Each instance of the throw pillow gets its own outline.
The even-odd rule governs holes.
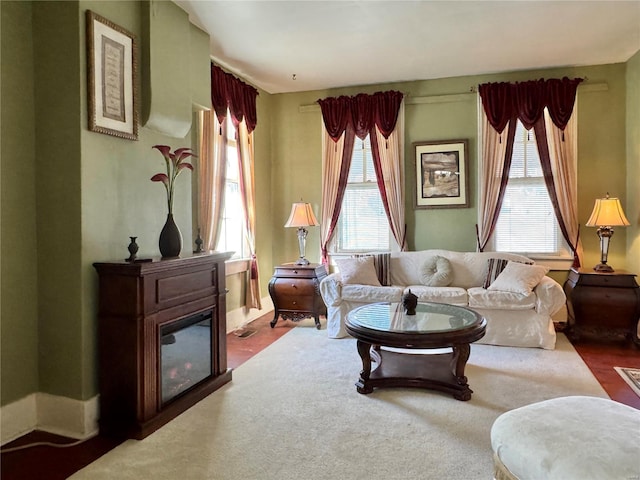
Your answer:
[[[505,259],[495,258],[490,258],[488,261],[488,271],[483,286],[486,290],[496,279],[504,269],[509,261],[510,260]],[[523,262],[526,264],[530,265],[533,263],[527,262]],[[520,262],[518,263],[524,263]]]
[[[378,279],[381,285],[386,286],[391,286],[390,273],[390,261],[391,255],[388,251],[384,253],[376,253],[354,254],[353,256],[354,258],[371,256],[374,260],[374,265]]]
[[[355,284],[375,286],[381,286],[381,285],[378,279],[374,265],[374,260],[372,256],[363,256],[354,258],[336,259],[335,262],[338,267],[342,280],[342,284]]]
[[[526,295],[530,294],[550,269],[540,265],[529,265],[512,261],[507,263],[504,269],[496,279],[488,288],[488,290],[493,290],[517,293]]]
[[[420,277],[423,285],[434,287],[442,287],[450,285],[452,278],[452,270],[451,265],[448,259],[444,257],[436,255],[425,260],[420,269]]]

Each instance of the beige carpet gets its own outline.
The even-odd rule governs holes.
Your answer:
[[[441,393],[412,389],[375,390],[371,395],[359,395],[354,385],[361,367],[353,339],[333,340],[306,323],[292,331],[234,371],[233,381],[142,441],[127,441],[73,476],[74,480],[127,479],[235,480],[272,479],[284,480],[347,479],[492,479],[491,424],[502,412],[537,401],[568,395],[608,397],[563,334],[559,335],[557,350],[547,350],[473,345],[466,372],[474,395],[469,402],[461,402]]]

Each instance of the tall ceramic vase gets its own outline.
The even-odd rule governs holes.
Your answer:
[[[168,214],[166,222],[160,234],[159,241],[159,246],[160,252],[163,258],[174,257],[178,257],[181,251],[182,245],[182,238],[181,233],[173,218],[173,214]]]

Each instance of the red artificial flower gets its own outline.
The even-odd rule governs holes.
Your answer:
[[[165,160],[167,172],[155,174],[150,181],[158,182],[162,182],[165,187],[167,194],[168,213],[172,215],[173,200],[173,196],[175,180],[182,170],[186,169],[193,170],[193,164],[183,161],[190,157],[197,157],[190,148],[179,148],[172,152],[170,147],[166,145],[155,145],[151,148],[157,149],[163,156]]]

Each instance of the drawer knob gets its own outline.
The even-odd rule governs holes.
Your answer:
[[[298,271],[296,270],[293,271],[294,274],[298,274]]]
[[[297,301],[293,301],[293,305],[297,305]]]
[[[291,288],[296,288],[298,287],[294,284],[290,285],[293,287]]]

